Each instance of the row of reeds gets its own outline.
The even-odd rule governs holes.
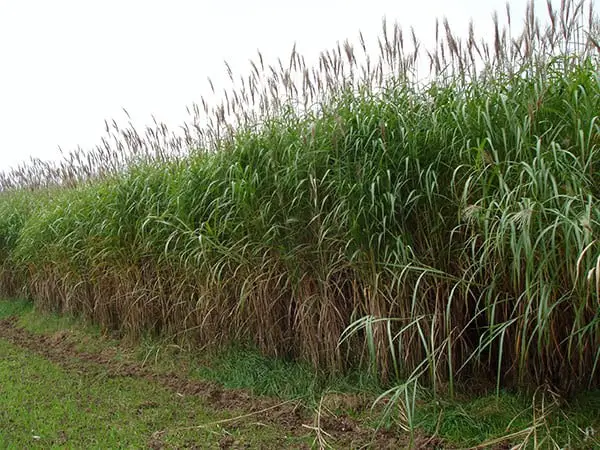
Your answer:
[[[367,364],[384,378],[411,378],[453,391],[457,381],[478,377],[496,382],[498,386],[547,382],[568,390],[600,382],[600,124],[600,86],[596,24],[591,4],[565,0],[556,8],[550,3],[542,20],[529,5],[523,29],[515,32],[508,7],[504,27],[496,15],[493,40],[476,39],[473,27],[463,40],[444,22],[436,27],[436,49],[424,52],[413,32],[406,41],[401,27],[384,25],[377,59],[361,37],[356,47],[347,42],[321,55],[318,66],[310,69],[295,48],[289,58],[269,67],[260,55],[249,76],[237,78],[229,71],[235,89],[224,92],[224,102],[211,109],[205,100],[191,109],[192,119],[175,133],[159,122],[143,131],[107,124],[107,137],[92,152],[76,151],[58,162],[34,161],[0,177],[0,290],[5,295],[27,294],[42,308],[81,314],[102,325],[132,335],[159,333],[196,346],[220,346],[234,341],[251,342],[267,354],[305,359],[330,372]],[[413,75],[425,56],[432,76],[418,79]]]

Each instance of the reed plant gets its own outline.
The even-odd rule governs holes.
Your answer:
[[[191,120],[175,132],[158,122],[142,131],[107,122],[107,137],[92,151],[77,150],[58,163],[34,161],[0,177],[1,292],[6,296],[25,291],[42,308],[81,314],[106,327],[135,336],[155,332],[195,346],[216,346],[249,341],[266,354],[305,360],[332,374],[362,364],[386,380],[408,380],[403,387],[419,382],[453,393],[457,382],[478,378],[503,386],[552,385],[567,392],[600,384],[600,154],[598,38],[592,3],[565,0],[539,17],[530,3],[522,30],[514,30],[510,9],[502,21],[495,15],[493,39],[477,39],[472,25],[464,40],[445,22],[436,25],[436,48],[424,51],[415,35],[385,23],[374,54],[361,35],[356,46],[346,42],[322,54],[316,67],[308,67],[294,47],[290,58],[269,66],[259,54],[248,76],[237,78],[229,71],[233,89],[224,91],[224,102],[211,108],[205,100],[190,108]],[[418,77],[424,60],[430,67],[430,76]]]

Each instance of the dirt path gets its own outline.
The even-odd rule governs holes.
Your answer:
[[[16,318],[0,319],[0,338],[43,357],[68,370],[86,373],[102,371],[110,377],[134,377],[158,384],[180,395],[187,396],[199,396],[212,409],[232,411],[236,417],[229,422],[250,419],[274,425],[281,428],[283,432],[295,435],[305,435],[312,432],[317,437],[322,437],[335,448],[406,448],[406,438],[395,433],[374,430],[347,416],[336,416],[330,413],[318,414],[305,408],[297,402],[283,402],[279,399],[253,395],[245,390],[224,389],[215,382],[188,379],[176,373],[159,373],[133,360],[118,360],[114,358],[116,352],[105,350],[100,353],[90,353],[78,350],[73,342],[69,341],[67,332],[59,332],[52,335],[34,334],[17,326]],[[423,439],[417,443],[417,448],[439,448],[439,441]],[[157,432],[149,446],[153,448],[160,448],[160,432]],[[227,442],[223,442],[222,448],[230,448]]]

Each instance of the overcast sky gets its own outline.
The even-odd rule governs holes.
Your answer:
[[[505,0],[305,0],[293,2],[278,0],[159,0],[0,0],[0,171],[32,156],[47,159],[56,158],[58,145],[68,151],[79,145],[87,149],[98,143],[104,132],[104,119],[126,120],[122,108],[126,108],[137,123],[149,122],[151,114],[175,127],[188,116],[184,107],[198,101],[208,90],[207,75],[217,83],[226,77],[223,61],[227,59],[236,74],[246,74],[249,70],[248,59],[255,59],[257,48],[264,54],[267,63],[288,55],[295,41],[300,53],[310,59],[347,38],[355,43],[360,29],[368,42],[376,41],[384,15],[390,23],[397,21],[407,29],[414,25],[418,36],[425,44],[433,37],[435,18],[446,16],[455,31],[466,31],[469,18],[473,17],[476,30],[483,32],[490,29],[492,11],[504,11]],[[512,0],[513,17],[522,18],[526,0]],[[535,0],[545,10],[545,0]]]

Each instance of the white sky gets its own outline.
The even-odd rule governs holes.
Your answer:
[[[435,17],[447,16],[454,31],[466,31],[469,18],[473,17],[476,30],[485,31],[491,26],[491,13],[497,9],[503,15],[505,0],[304,0],[295,2],[268,0],[160,0],[0,0],[0,171],[32,157],[47,159],[56,158],[58,145],[68,152],[78,146],[91,149],[104,134],[104,119],[126,120],[122,108],[126,108],[136,123],[149,123],[151,113],[175,128],[188,116],[184,107],[200,100],[200,96],[209,92],[206,79],[209,75],[217,85],[226,78],[223,61],[229,61],[235,74],[244,75],[249,72],[248,59],[255,59],[258,48],[268,64],[278,57],[287,58],[295,41],[299,52],[309,60],[347,38],[356,43],[359,29],[368,41],[374,43],[381,27],[381,20],[385,15],[389,23],[397,21],[407,30],[414,25],[418,38],[425,43],[434,36]],[[523,17],[526,0],[511,0],[513,19]],[[542,14],[545,9],[545,0],[537,0]]]

